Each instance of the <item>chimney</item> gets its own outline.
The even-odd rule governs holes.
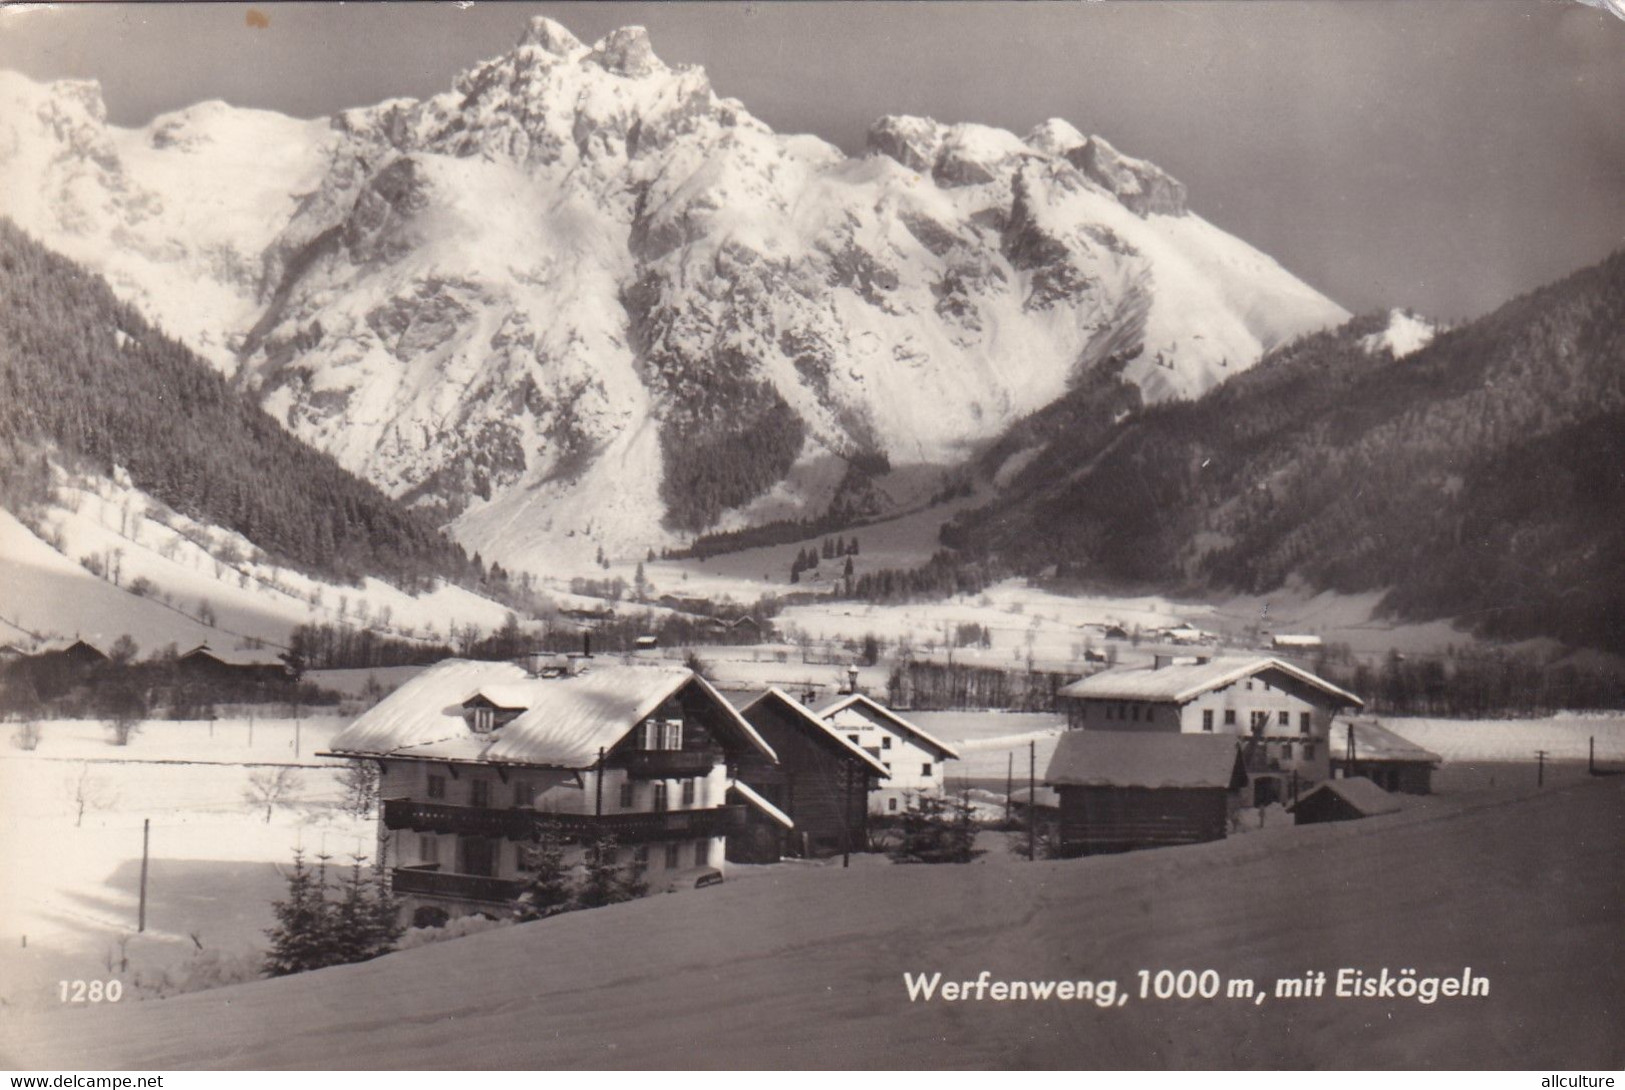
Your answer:
[[[1155,654],[1153,662],[1153,670],[1159,670],[1169,665],[1172,661],[1173,656],[1166,654]]]
[[[591,641],[591,630],[584,628],[582,632],[582,658],[592,658]]]

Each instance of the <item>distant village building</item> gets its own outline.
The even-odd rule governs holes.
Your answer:
[[[0,645],[0,666],[7,665],[27,657],[28,652],[18,645],[9,643]]]
[[[1442,760],[1439,755],[1413,743],[1381,725],[1376,718],[1339,717],[1333,721],[1329,734],[1331,771],[1334,776],[1367,778],[1386,791],[1407,794],[1431,794],[1431,776]]]
[[[1299,651],[1312,650],[1318,650],[1324,646],[1322,638],[1318,635],[1300,634],[1274,634],[1270,643],[1274,649]]]
[[[90,642],[76,637],[72,639],[63,639],[48,641],[38,646],[30,658],[36,661],[57,663],[76,668],[87,668],[100,665],[109,661],[108,655]]]
[[[652,650],[657,649],[659,644],[658,636],[650,634],[637,636],[634,641],[634,649],[639,651]]]
[[[1044,776],[1044,784],[1055,790],[1059,807],[1058,837],[1064,854],[1112,852],[1223,839],[1248,779],[1236,737],[1222,734],[1138,733],[1122,731],[1073,731],[1061,736]]]
[[[1252,789],[1251,805],[1261,806],[1288,798],[1293,787],[1319,782],[1331,776],[1327,738],[1334,715],[1364,706],[1360,698],[1300,668],[1273,657],[1200,659],[1190,664],[1119,668],[1099,673],[1063,687],[1059,692],[1071,729],[1100,732],[1203,734],[1240,739]]]
[[[1195,644],[1212,641],[1216,637],[1186,622],[1163,630],[1162,636],[1170,642],[1178,644]]]
[[[177,667],[183,674],[205,681],[224,683],[240,682],[257,683],[283,683],[297,680],[297,672],[282,655],[267,649],[215,649],[204,643],[180,655],[176,661]]]
[[[789,828],[765,809],[747,816],[745,829],[729,833],[728,858],[743,862],[771,862],[783,855],[808,856],[867,849],[870,792],[891,775],[884,764],[794,697],[777,688],[771,688],[741,708],[741,715],[752,725],[778,756],[775,763],[748,754],[739,764],[736,777],[791,820]]]
[[[390,884],[410,910],[502,914],[525,879],[523,848],[547,830],[567,840],[566,864],[575,866],[600,834],[615,837],[619,862],[641,872],[654,889],[711,883],[724,868],[726,835],[743,824],[747,806],[763,805],[750,790],[737,788],[728,770],[747,758],[771,764],[778,760],[771,747],[708,682],[688,669],[603,664],[538,656],[527,665],[447,660],[411,679],[334,738],[329,754],[381,765],[379,842],[393,864]]]
[[[932,736],[916,725],[863,693],[849,693],[817,711],[818,715],[850,742],[879,761],[888,777],[884,784],[869,794],[870,813],[895,815],[907,809],[910,795],[941,795],[945,784],[945,762],[959,759],[957,750]]]
[[[1327,780],[1301,796],[1292,808],[1296,825],[1359,819],[1397,811],[1401,808],[1398,800],[1371,780],[1361,777]]]

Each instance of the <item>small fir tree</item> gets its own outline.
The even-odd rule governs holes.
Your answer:
[[[567,911],[574,907],[575,893],[568,868],[565,863],[565,841],[558,833],[548,830],[540,834],[535,843],[524,847],[522,854],[524,868],[529,874],[525,888],[513,905],[515,918],[521,921],[540,919]]]

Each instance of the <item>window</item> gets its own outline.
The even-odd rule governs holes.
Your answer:
[[[430,774],[427,778],[427,797],[431,799],[444,799],[446,795],[446,777]]]
[[[1120,720],[1127,720],[1127,706],[1122,704],[1117,705],[1116,718]]]
[[[1302,744],[1302,758],[1306,761],[1312,761],[1315,757],[1316,747],[1314,741],[1304,741]]]
[[[682,805],[686,807],[694,804],[696,795],[695,786],[695,780],[692,778],[685,778],[682,782],[681,793]]]
[[[487,706],[478,706],[472,709],[472,716],[470,724],[472,730],[477,733],[490,733],[494,727],[494,709]]]
[[[930,762],[924,762],[922,765],[921,775],[928,777],[933,774],[933,764]]]
[[[653,786],[653,811],[660,812],[669,810],[668,793],[668,784],[664,781],[656,781]]]
[[[439,863],[439,845],[437,837],[431,834],[419,834],[419,858],[424,863]]]
[[[667,719],[663,725],[663,749],[674,751],[683,749],[682,729],[683,724],[681,719]]]
[[[482,779],[471,780],[469,785],[470,791],[470,805],[476,807],[488,807],[490,803],[489,796],[489,782]]]
[[[1268,724],[1268,712],[1264,711],[1255,711],[1251,713],[1250,724],[1253,733],[1260,734],[1265,730]]]
[[[649,861],[650,855],[648,844],[638,844],[633,849],[633,860],[634,864],[640,867],[646,867]]]
[[[647,750],[656,750],[660,748],[661,736],[661,725],[658,721],[651,719],[644,722],[642,749]]]
[[[1281,759],[1289,761],[1293,759],[1293,742],[1284,742],[1281,746]]]
[[[516,780],[513,785],[513,806],[518,807],[529,807],[534,805],[536,793],[535,785],[531,781]]]
[[[1202,728],[1204,732],[1212,732],[1214,728],[1214,714],[1213,710],[1209,709],[1202,712]]]
[[[1134,705],[1132,709],[1132,717],[1133,721],[1139,721],[1141,717],[1140,713],[1142,708],[1138,705]]]
[[[883,735],[881,742],[881,749],[886,750],[892,748],[892,738],[888,735]]]
[[[706,840],[700,840],[695,843],[695,856],[694,861],[696,866],[704,867],[709,865],[710,848],[710,842]]]
[[[1236,711],[1233,709],[1226,709],[1224,713],[1224,725],[1229,726],[1235,726],[1237,721],[1236,716]]]
[[[1307,734],[1311,733],[1312,717],[1311,712],[1302,712],[1300,715],[1300,733]]]
[[[661,720],[652,718],[645,721],[643,728],[642,746],[643,750],[682,750],[682,721],[679,717]]]
[[[681,844],[676,841],[666,844],[665,855],[665,865],[667,869],[676,869],[681,865],[680,860],[680,852]]]
[[[635,784],[630,781],[625,781],[620,784],[619,795],[619,807],[624,810],[635,808]]]
[[[1283,728],[1290,727],[1290,712],[1283,710],[1278,713],[1278,725]]]
[[[1245,685],[1246,691],[1252,691],[1254,687],[1253,681],[1248,680]]]
[[[889,812],[896,812],[898,809],[898,802],[897,798],[893,797],[888,799],[888,803],[887,808]]]

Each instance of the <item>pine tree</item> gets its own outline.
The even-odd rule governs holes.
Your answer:
[[[524,889],[513,905],[515,918],[521,921],[535,920],[571,910],[575,896],[565,858],[565,842],[555,831],[548,830],[541,833],[535,843],[524,847],[522,853],[523,865],[529,876]]]
[[[272,907],[278,925],[266,932],[272,943],[265,964],[266,972],[273,977],[306,971],[335,963],[331,905],[327,902],[325,874],[327,855],[319,856],[320,868],[314,873],[306,866],[302,851],[295,851],[293,872],[288,876],[288,895],[286,899],[274,902]]]
[[[631,900],[644,895],[648,887],[637,874],[624,874],[618,862],[618,845],[612,834],[602,834],[588,848],[585,878],[578,897],[579,903],[584,907],[597,907]]]

